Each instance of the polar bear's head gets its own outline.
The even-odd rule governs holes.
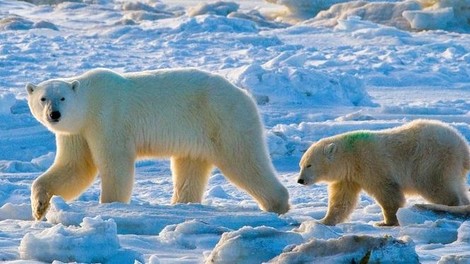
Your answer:
[[[310,185],[316,183],[320,181],[325,181],[332,180],[331,178],[335,171],[335,164],[334,164],[338,150],[338,145],[336,142],[332,142],[328,140],[322,140],[318,142],[313,144],[305,153],[302,157],[299,165],[300,167],[300,174],[297,181],[300,184],[306,185]]]
[[[80,82],[75,80],[70,82],[59,80],[49,80],[38,85],[34,85],[29,83],[25,86],[28,93],[28,105],[34,117],[51,131],[55,133],[61,133],[74,134],[79,132],[82,126],[84,119],[86,106],[81,103],[78,93]]]

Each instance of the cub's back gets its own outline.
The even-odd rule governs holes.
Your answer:
[[[464,154],[468,159],[469,154],[467,142],[457,130],[449,125],[439,121],[429,120],[416,120],[402,126],[384,131],[383,135],[386,146],[396,155],[399,155],[407,158],[416,157],[425,157],[429,158],[433,157],[437,159],[445,157],[445,155],[460,155]]]

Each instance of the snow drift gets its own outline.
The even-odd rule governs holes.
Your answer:
[[[143,262],[141,255],[136,252],[121,248],[117,235],[116,226],[113,220],[103,220],[98,216],[94,218],[84,218],[79,227],[66,227],[60,224],[35,234],[29,233],[24,236],[19,247],[20,257],[25,260],[29,259],[50,262],[57,260],[64,262],[88,262],[113,263],[118,260],[121,263],[132,263],[136,260]]]

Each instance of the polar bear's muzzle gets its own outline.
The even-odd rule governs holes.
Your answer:
[[[58,122],[61,116],[61,113],[58,111],[53,111],[49,114],[49,118],[50,118],[52,122]]]
[[[297,183],[298,183],[302,185],[308,185],[310,184],[308,180],[304,178],[300,177],[297,179]]]
[[[60,121],[61,116],[62,116],[60,111],[54,110],[50,110],[52,111],[48,111],[47,116],[48,121],[51,123],[56,123]]]
[[[297,177],[297,182],[298,184],[307,185],[309,184],[308,177],[304,177],[306,176],[305,173],[300,172],[300,174],[298,178]]]
[[[314,184],[314,179],[313,175],[310,175],[309,172],[302,170],[300,173],[298,178],[297,179],[297,183],[298,183],[302,185],[309,185]]]

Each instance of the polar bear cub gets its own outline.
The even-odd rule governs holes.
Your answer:
[[[399,127],[378,131],[356,131],[325,138],[312,145],[303,156],[300,162],[300,172],[298,183],[307,185],[322,181],[331,183],[329,187],[329,202],[327,214],[321,221],[328,225],[334,225],[343,221],[349,216],[356,204],[361,189],[374,197],[381,207],[384,218],[384,223],[379,224],[389,226],[398,225],[396,214],[397,210],[405,204],[405,194],[418,194],[432,203],[447,205],[468,205],[469,201],[466,184],[467,180],[467,174],[470,168],[470,157],[467,143],[457,130],[442,122],[427,120],[416,120]]]
[[[134,162],[139,157],[170,157],[174,188],[172,203],[200,203],[211,171],[216,165],[230,181],[254,197],[262,209],[282,214],[289,210],[288,191],[278,180],[268,154],[261,121],[255,104],[249,95],[220,76],[193,69],[162,70],[121,74],[105,69],[95,69],[76,77],[50,80],[36,85],[30,84],[26,85],[29,106],[33,116],[56,135],[57,153],[53,165],[33,183],[31,197],[33,216],[40,220],[48,208],[51,195],[58,195],[68,200],[77,197],[91,184],[99,171],[101,179],[101,202],[130,202],[134,176]]]

